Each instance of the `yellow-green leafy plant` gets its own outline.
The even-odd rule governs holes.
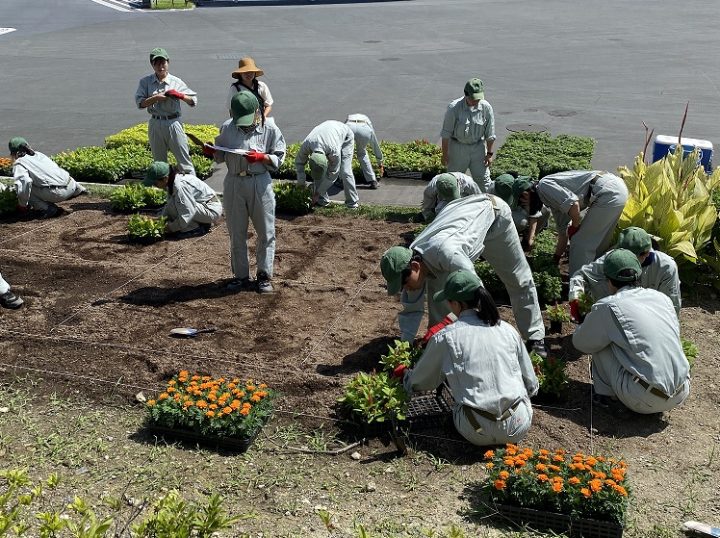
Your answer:
[[[392,346],[388,345],[388,354],[380,356],[380,361],[385,371],[391,372],[401,364],[409,368],[413,366],[415,362],[419,359],[423,352],[422,348],[415,346],[409,342],[399,340],[395,340]]]
[[[165,217],[153,218],[138,214],[133,214],[128,221],[128,236],[133,241],[151,241],[163,239],[167,220]]]

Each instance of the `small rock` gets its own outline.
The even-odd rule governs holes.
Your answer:
[[[351,454],[351,458],[356,461],[361,459],[362,455],[358,452],[356,451]]]
[[[138,402],[145,403],[147,400],[143,392],[140,392],[135,395],[135,398]]]
[[[392,467],[387,467],[384,471],[385,474],[391,473],[393,471]]]
[[[7,407],[0,407],[0,413],[7,413],[9,412],[9,408]]]
[[[365,492],[372,492],[376,491],[377,488],[375,483],[374,482],[370,482],[368,483],[367,483],[364,489]]]

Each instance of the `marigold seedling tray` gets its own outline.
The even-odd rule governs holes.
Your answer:
[[[419,394],[413,397],[409,404],[406,416],[408,425],[411,430],[416,430],[440,428],[447,426],[452,420],[452,411],[454,402],[447,387],[444,384],[435,391]]]
[[[624,528],[616,522],[572,517],[568,515],[502,504],[498,504],[494,506],[497,510],[495,516],[510,520],[514,523],[526,525],[536,530],[546,531],[550,530],[554,532],[567,534],[571,538],[622,538]]]
[[[262,428],[255,430],[252,435],[244,438],[220,437],[203,435],[189,430],[170,428],[149,423],[143,429],[143,433],[152,436],[156,436],[170,442],[178,442],[189,447],[194,447],[198,445],[208,448],[218,450],[235,453],[243,453],[247,451],[259,434]]]

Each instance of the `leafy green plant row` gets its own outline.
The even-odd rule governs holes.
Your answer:
[[[146,187],[138,182],[125,185],[114,190],[110,195],[111,206],[114,210],[124,212],[133,212],[145,208],[157,208],[165,204],[167,200],[167,192],[163,190],[153,187]]]
[[[15,213],[18,202],[16,191],[14,188],[3,188],[3,186],[0,186],[0,216],[3,215]]]
[[[164,217],[154,218],[138,214],[133,214],[128,221],[128,236],[131,241],[148,242],[162,239],[164,237],[167,219]]]
[[[148,136],[148,123],[141,123],[118,132],[105,138],[105,148],[112,149],[130,145],[138,145],[150,148]],[[196,136],[203,141],[213,141],[219,133],[219,128],[213,125],[205,124],[198,125],[184,124],[185,132]],[[189,149],[191,154],[202,155],[202,148],[199,146],[190,142]]]

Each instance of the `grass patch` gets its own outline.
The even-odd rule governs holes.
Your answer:
[[[160,10],[167,9],[191,9],[195,7],[195,5],[193,2],[186,0],[150,0],[151,9],[156,9]]]

